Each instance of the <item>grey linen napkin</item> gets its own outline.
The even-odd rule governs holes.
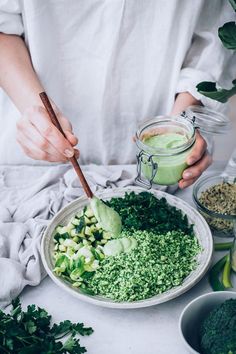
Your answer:
[[[46,275],[40,257],[40,244],[42,234],[50,219],[56,213],[65,205],[69,202],[83,194],[80,184],[76,175],[69,165],[56,165],[52,166],[0,166],[0,307],[2,308],[8,305],[23,289],[27,285],[35,286],[40,283],[41,279]],[[119,186],[124,187],[133,184],[134,166],[111,166],[107,167],[91,165],[84,168],[86,176],[93,191],[103,188]]]

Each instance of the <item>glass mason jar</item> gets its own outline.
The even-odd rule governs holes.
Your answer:
[[[229,127],[229,119],[224,115],[201,106],[192,106],[177,116],[159,116],[142,123],[139,127],[136,133],[136,145],[138,150],[137,155],[137,172],[136,183],[150,189],[153,184],[160,185],[172,185],[177,183],[182,177],[183,172],[187,166],[186,162],[195,144],[196,138],[196,129],[199,129],[206,140],[208,145],[208,149],[212,154],[213,150],[213,134],[221,134],[226,132]],[[154,141],[157,137],[156,143],[150,144],[150,137]]]

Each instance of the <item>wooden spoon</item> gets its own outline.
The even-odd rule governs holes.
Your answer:
[[[93,210],[95,216],[100,224],[104,230],[109,232],[115,236],[117,236],[120,234],[122,225],[120,216],[116,211],[109,207],[93,194],[84,175],[75,156],[68,158],[73,166],[75,171],[78,176],[85,193],[90,200],[91,207]],[[59,122],[51,104],[46,93],[47,92],[41,92],[39,95],[46,110],[52,122],[66,139],[67,139],[65,134]]]

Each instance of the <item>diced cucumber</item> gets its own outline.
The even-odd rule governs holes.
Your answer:
[[[74,227],[74,224],[73,224],[70,222],[67,227],[67,231],[69,234]]]
[[[93,235],[91,230],[89,226],[86,226],[85,229],[85,235],[90,236],[92,236]]]
[[[80,223],[80,219],[76,217],[72,219],[71,223],[74,225],[79,225]]]
[[[77,243],[71,239],[67,239],[65,240],[63,245],[67,247],[73,247],[73,248],[77,246]]]
[[[103,238],[108,240],[112,238],[112,236],[109,232],[103,231]]]
[[[65,252],[66,251],[66,247],[65,246],[60,244],[59,246],[59,250],[62,252]]]
[[[83,215],[83,211],[81,209],[75,216],[75,218],[79,218],[78,219]]]
[[[54,237],[54,239],[59,240],[60,238],[64,238],[65,239],[70,237],[70,234],[69,234],[67,226],[58,226],[56,229],[56,233]]]
[[[81,238],[85,238],[85,234],[84,230],[85,232],[84,227],[83,230],[77,235]]]
[[[91,208],[89,207],[87,207],[85,213],[84,212],[85,216],[87,216],[90,220],[94,215],[94,214]]]
[[[86,226],[87,225],[91,225],[92,223],[90,218],[88,218],[85,214],[84,218]]]
[[[71,284],[73,285],[71,286],[79,288],[81,286],[81,282],[75,282]]]
[[[97,229],[98,230],[102,229],[101,225],[97,222],[95,225],[95,226]]]
[[[96,224],[97,223],[97,219],[94,217],[92,217],[91,220],[92,223]]]
[[[73,229],[72,229],[70,233],[72,237],[78,236],[78,233],[75,228]]]
[[[59,226],[56,228],[56,232],[60,234],[61,235],[67,233],[67,227],[65,226]]]
[[[95,225],[93,223],[90,227],[91,232],[93,233],[97,231],[98,231]]]

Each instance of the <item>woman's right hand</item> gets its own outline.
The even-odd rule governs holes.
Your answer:
[[[56,127],[52,123],[44,107],[40,106],[35,106],[27,109],[17,123],[17,141],[21,146],[26,155],[35,160],[43,160],[53,162],[65,162],[74,155],[77,157],[79,156],[79,150],[72,148],[78,143],[78,139],[73,133],[71,124],[67,118],[63,116],[56,106],[52,103],[55,112],[65,134],[67,138],[66,140]]]

